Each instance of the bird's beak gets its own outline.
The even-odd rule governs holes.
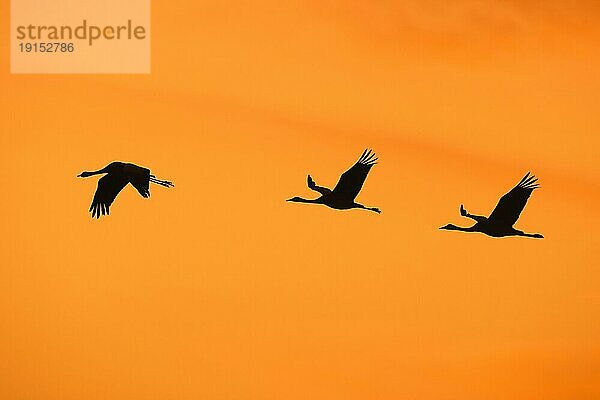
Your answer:
[[[291,197],[290,199],[287,199],[284,201],[288,202],[292,200]]]
[[[77,177],[82,177],[82,174],[78,174],[80,175],[77,175]]]

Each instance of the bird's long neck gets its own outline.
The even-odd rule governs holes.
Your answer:
[[[320,198],[314,199],[308,199],[297,197],[295,198],[289,199],[288,201],[292,202],[307,203],[311,203],[315,204],[321,203]]]
[[[107,167],[104,168],[99,170],[93,171],[85,171],[78,175],[78,177],[82,177],[85,178],[91,176],[105,173],[109,172]]]
[[[451,224],[448,225],[448,226],[443,229],[452,230],[467,232],[475,232],[475,226],[467,227],[462,227]]]
[[[91,176],[106,173],[106,168],[104,168],[99,170],[93,171],[86,171],[82,173],[82,175],[87,176]]]

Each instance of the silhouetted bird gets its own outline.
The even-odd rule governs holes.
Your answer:
[[[173,182],[158,180],[155,176],[150,174],[150,170],[130,163],[117,162],[113,162],[102,169],[90,172],[86,171],[81,173],[78,177],[87,177],[100,174],[107,174],[98,180],[98,186],[89,210],[92,214],[92,218],[99,218],[100,215],[108,215],[110,207],[118,194],[129,182],[135,187],[142,197],[146,198],[150,196],[149,187],[150,182],[166,187],[173,187]]]
[[[376,212],[381,213],[379,209],[374,207],[372,208],[367,207],[354,201],[361,189],[372,166],[376,164],[377,159],[371,150],[365,150],[357,162],[347,171],[342,174],[337,184],[333,190],[323,187],[318,186],[309,174],[307,178],[308,187],[313,190],[321,194],[321,197],[314,199],[304,199],[296,196],[286,201],[294,202],[322,204],[335,209],[343,210],[355,208],[359,208]]]
[[[456,230],[466,232],[480,232],[493,237],[516,236],[523,236],[535,238],[543,238],[542,234],[528,234],[514,228],[513,227],[524,208],[532,192],[539,187],[536,178],[528,172],[522,180],[511,190],[501,198],[489,217],[474,215],[468,213],[461,203],[460,210],[460,215],[476,220],[476,224],[470,227],[459,227],[452,224],[448,224],[439,229]]]

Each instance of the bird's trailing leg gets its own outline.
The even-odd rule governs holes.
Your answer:
[[[169,181],[156,179],[157,178],[153,175],[150,175],[150,182],[166,187],[174,187],[174,185],[173,183]]]
[[[525,233],[521,231],[517,231],[519,236],[521,236],[533,238],[544,238],[544,236],[540,234],[531,234]]]
[[[357,207],[360,208],[371,211],[375,212],[379,214],[381,213],[381,210],[379,208],[373,207],[367,207],[361,204],[356,204]]]
[[[466,210],[462,204],[460,206],[460,215],[474,220],[478,222],[482,222],[486,220],[486,217],[475,215],[469,214]]]

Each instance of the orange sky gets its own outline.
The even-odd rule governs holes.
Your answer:
[[[0,288],[0,398],[45,400],[140,399],[600,399],[600,272],[598,268],[600,180],[598,155],[600,123],[600,6],[594,1],[466,1],[291,1],[213,2],[182,0],[152,3],[152,75],[9,75],[9,29],[0,29],[0,163],[2,226]],[[461,201],[471,213],[484,214],[529,170],[539,176],[542,188],[534,192],[516,228],[545,234],[545,240],[499,239],[437,230],[443,223],[468,224],[457,212]],[[87,212],[97,181],[74,178],[80,171],[99,168],[116,159],[148,166],[158,177],[175,181],[175,190],[153,187],[150,201],[128,188],[119,195],[109,217],[91,221]],[[337,212],[324,207],[284,203],[285,197],[311,195],[304,182],[309,172],[320,185],[332,186],[368,145],[381,157],[357,200],[384,210],[381,215],[359,211]],[[0,26],[8,26],[9,2],[0,5]]]

